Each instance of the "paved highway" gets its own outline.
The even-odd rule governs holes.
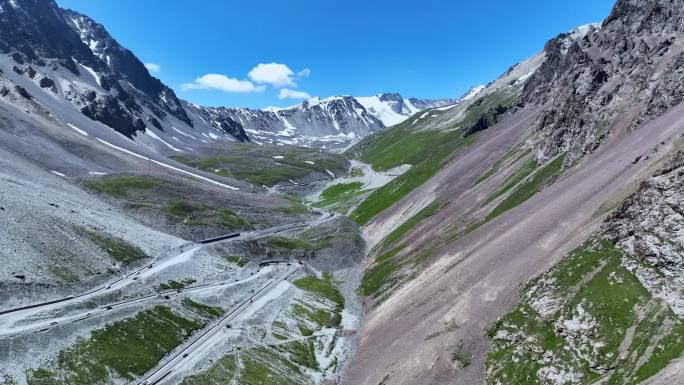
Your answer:
[[[190,359],[193,353],[202,349],[205,344],[214,344],[213,337],[227,328],[231,321],[247,310],[252,306],[256,306],[256,302],[261,298],[266,296],[273,290],[279,286],[279,284],[288,279],[300,269],[299,263],[291,268],[288,272],[280,277],[269,282],[253,294],[247,297],[236,307],[217,320],[207,326],[185,343],[182,348],[177,349],[176,353],[169,357],[151,370],[141,379],[131,383],[132,384],[147,385],[158,384],[171,375],[176,367],[183,364]]]
[[[35,313],[57,310],[63,306],[80,303],[93,298],[120,290],[140,279],[152,276],[176,264],[187,262],[198,250],[207,245],[238,240],[259,239],[290,230],[310,227],[333,218],[335,214],[331,212],[316,210],[321,214],[320,218],[295,224],[282,225],[264,229],[241,233],[235,233],[202,241],[169,258],[155,261],[130,273],[114,280],[100,287],[92,289],[84,293],[53,300],[0,311],[0,335],[16,334],[21,332],[41,330],[47,327],[55,326],[60,323],[78,321],[95,315],[96,311],[86,312],[71,316],[41,320],[35,323],[18,326],[13,326],[18,322],[26,319]],[[128,301],[124,303],[105,305],[102,309],[109,310],[114,306],[149,300],[157,295],[151,295]],[[218,282],[218,286],[223,284]]]

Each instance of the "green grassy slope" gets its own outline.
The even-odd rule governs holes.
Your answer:
[[[36,369],[26,374],[28,385],[93,385],[113,383],[117,379],[132,380],[156,365],[162,357],[184,341],[191,332],[202,327],[204,323],[198,319],[190,319],[180,315],[168,307],[158,306],[153,309],[142,311],[134,317],[115,322],[101,329],[94,331],[89,338],[79,340],[70,348],[60,351],[58,357],[51,366]]]
[[[424,183],[438,172],[459,149],[474,142],[478,135],[464,136],[464,129],[470,128],[493,109],[500,107],[506,109],[515,103],[516,95],[506,93],[498,93],[487,96],[469,108],[461,121],[447,129],[435,129],[420,122],[421,112],[404,122],[366,138],[347,152],[347,156],[369,163],[376,170],[381,171],[407,164],[413,166],[408,171],[372,193],[351,213],[350,217],[361,226]],[[442,111],[430,111],[426,114],[440,114]]]
[[[208,172],[245,181],[257,186],[272,186],[278,183],[290,180],[296,180],[312,173],[319,173],[328,176],[327,171],[338,172],[344,170],[346,166],[346,160],[339,155],[296,147],[268,146],[257,146],[241,144],[233,144],[230,150],[224,154],[204,157],[185,155],[171,156],[175,160],[199,169]]]
[[[638,262],[602,238],[593,238],[569,254],[548,272],[530,282],[523,290],[523,301],[519,306],[499,321],[489,333],[494,346],[487,363],[487,384],[546,384],[561,375],[564,384],[573,385],[591,384],[600,379],[611,385],[636,385],[661,369],[672,359],[684,353],[684,324],[661,299],[653,298],[627,266]]]

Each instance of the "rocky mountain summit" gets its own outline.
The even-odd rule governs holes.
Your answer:
[[[122,47],[98,24],[86,16],[58,8],[53,1],[28,0],[16,1],[1,0],[0,22],[3,26],[0,36],[0,53],[7,55],[3,62],[3,70],[12,69],[15,73],[23,75],[34,81],[37,85],[61,96],[88,117],[101,122],[129,137],[144,131],[146,126],[157,125],[169,115],[189,125],[190,121],[173,91],[151,76],[141,62],[128,50]],[[87,82],[67,81],[70,78],[81,78]]]
[[[0,0],[0,22],[3,27],[0,33],[0,96],[12,104],[30,108],[39,114],[65,120],[73,109],[138,143],[143,143],[156,152],[173,151],[180,152],[218,140],[254,141],[258,143],[275,143],[334,148],[347,146],[349,142],[360,139],[394,123],[382,121],[380,111],[371,111],[354,97],[340,96],[323,99],[311,99],[291,108],[259,110],[240,108],[204,108],[178,99],[173,90],[151,75],[142,62],[129,50],[123,47],[99,24],[87,16],[59,8],[53,0]],[[404,120],[419,109],[403,106],[392,106]],[[381,103],[394,103],[394,95],[386,94]]]
[[[651,1],[619,0],[608,18],[601,24],[584,26],[571,33],[563,34],[548,42],[545,48],[546,60],[540,69],[534,73],[526,84],[522,99],[526,102],[547,106],[536,127],[545,139],[538,145],[539,157],[546,159],[567,151],[566,165],[572,164],[593,150],[606,139],[612,121],[619,116],[629,122],[629,130],[657,116],[684,100],[684,43],[681,36],[684,31],[684,8],[681,1]]]
[[[240,125],[251,139],[258,143],[280,143],[330,148],[343,147],[347,145],[349,141],[357,140],[380,130],[386,126],[370,113],[354,98],[350,96],[340,96],[323,99],[311,99],[290,108],[261,110],[242,108],[210,108],[200,107],[195,109],[200,115],[223,119],[228,119]]]

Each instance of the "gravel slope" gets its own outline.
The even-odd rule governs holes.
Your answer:
[[[360,336],[358,352],[349,369],[345,382],[349,384],[437,384],[472,384],[482,382],[484,358],[488,345],[483,332],[517,302],[518,285],[549,267],[565,253],[580,243],[597,225],[592,216],[598,208],[632,178],[656,159],[684,132],[684,106],[679,106],[657,119],[628,134],[620,127],[614,127],[615,136],[602,147],[569,172],[563,179],[525,203],[438,252],[431,265],[384,303],[370,311]],[[409,210],[410,202],[430,201],[437,190],[438,196],[452,197],[462,182],[455,177],[450,184],[443,183],[446,176],[462,175],[449,170],[457,170],[466,154],[457,158],[440,174],[382,216],[387,219]],[[474,355],[470,366],[460,370],[452,366],[450,356],[451,347],[460,346]],[[440,229],[449,225],[449,218],[434,216],[424,225]],[[649,159],[633,164],[634,159],[649,154]],[[466,173],[463,177],[471,180],[477,177]],[[499,127],[503,132],[511,127]],[[434,339],[426,337],[439,333]]]

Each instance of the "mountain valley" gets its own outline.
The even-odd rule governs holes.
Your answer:
[[[408,99],[397,93],[309,98],[292,107],[256,109],[199,105],[179,98],[97,22],[77,12],[60,8],[54,0],[0,0],[0,213],[0,385],[160,384],[311,384],[664,385],[684,383],[684,4],[681,0],[618,0],[606,20],[554,36],[538,53],[514,65],[487,84],[452,99]]]

